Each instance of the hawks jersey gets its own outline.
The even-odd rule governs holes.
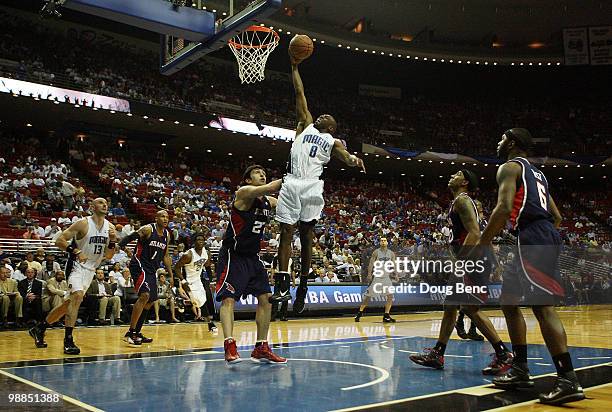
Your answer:
[[[81,266],[91,270],[95,271],[104,258],[104,253],[109,243],[109,221],[105,219],[100,229],[99,229],[91,216],[86,218],[88,223],[88,230],[86,235],[80,239],[74,239],[76,246],[80,251],[79,258],[86,258],[86,262],[80,262]]]
[[[517,183],[517,187],[510,219],[513,229],[523,229],[532,222],[543,219],[554,223],[553,215],[548,210],[550,199],[547,180],[543,173],[535,167],[526,159],[521,157],[517,157],[508,161],[520,164],[522,168],[522,173],[521,178]]]
[[[242,255],[250,255],[257,254],[260,250],[260,243],[262,239],[265,226],[269,221],[271,214],[271,206],[269,201],[266,196],[254,200],[250,209],[246,211],[239,211],[232,202],[230,221],[230,225],[226,231],[223,241],[223,247]]]
[[[311,123],[297,136],[292,145],[288,164],[287,173],[298,178],[307,179],[319,179],[323,171],[323,167],[330,161],[335,139],[329,133],[322,133]]]
[[[448,217],[452,232],[449,241],[452,251],[456,256],[462,247],[467,236],[468,232],[463,223],[459,214],[454,211],[454,204],[460,196],[466,197],[470,202],[474,210],[477,222],[482,231],[482,226],[478,214],[477,206],[471,197],[465,193],[462,193],[454,199],[450,206]]]
[[[144,270],[155,272],[160,267],[166,252],[170,239],[170,234],[168,230],[164,228],[162,236],[158,234],[156,224],[151,223],[152,231],[148,239],[138,239],[135,252],[130,263],[132,265],[139,265]]]

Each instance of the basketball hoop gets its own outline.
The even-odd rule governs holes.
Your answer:
[[[244,31],[234,37],[227,43],[238,61],[239,75],[242,83],[253,83],[258,81],[262,81],[265,77],[264,73],[267,60],[271,52],[277,47],[280,37],[274,30],[263,26],[250,26]]]

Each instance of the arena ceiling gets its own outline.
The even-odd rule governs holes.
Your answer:
[[[599,0],[467,0],[459,1],[437,0],[344,0],[340,1],[318,0],[286,0],[284,4],[286,13],[300,22],[295,25],[308,28],[309,22],[323,24],[339,30],[351,31],[362,21],[361,31],[376,36],[385,37],[391,35],[403,36],[419,43],[432,43],[480,45],[491,46],[494,36],[499,44],[526,45],[538,42],[546,45],[559,39],[562,28],[568,27],[611,24],[612,2]]]

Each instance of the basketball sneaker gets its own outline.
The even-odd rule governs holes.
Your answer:
[[[273,353],[270,348],[267,342],[264,342],[260,345],[255,347],[251,354],[251,361],[258,363],[283,364],[287,364],[287,359],[279,356]]]
[[[274,275],[274,292],[272,296],[270,296],[269,300],[271,303],[278,302],[285,302],[291,300],[291,295],[289,289],[289,274],[287,273],[280,272]]]
[[[34,339],[36,347],[39,348],[46,348],[47,344],[44,340],[44,330],[43,330],[37,325],[29,329],[29,333],[32,338]]]
[[[128,331],[124,336],[123,340],[129,345],[132,346],[138,346],[142,345],[142,342],[137,333]]]
[[[305,281],[301,282],[297,289],[296,293],[296,297],[293,303],[293,312],[297,314],[303,313],[305,306],[305,300],[308,288]]]
[[[140,339],[141,343],[152,343],[153,341],[153,339],[151,338],[144,337],[142,333],[140,332],[139,332],[135,335]]]
[[[232,364],[237,363],[242,361],[238,352],[237,349],[235,340],[230,338],[225,340],[224,342],[225,360],[228,364]]]
[[[457,326],[456,327],[456,331],[458,336],[462,339],[468,339],[468,335],[463,327]]]
[[[534,382],[529,375],[529,370],[526,363],[524,364],[518,364],[517,362],[513,362],[512,367],[504,374],[496,377],[492,379],[492,383],[499,388],[530,388],[534,386]]]
[[[360,318],[362,317],[363,313],[364,312],[359,311],[354,318],[355,322],[360,322]]]
[[[514,356],[511,351],[506,351],[503,355],[499,356],[496,354],[492,354],[492,360],[490,364],[482,370],[483,375],[497,375],[506,373],[512,366]]]
[[[80,354],[80,350],[75,344],[72,337],[70,337],[64,339],[64,354],[71,355],[76,355]]]
[[[425,348],[422,353],[418,354],[414,354],[409,356],[410,360],[420,365],[437,369],[444,369],[444,356],[439,354],[435,349]]]
[[[385,314],[383,317],[383,323],[394,323],[397,321],[393,318],[388,314]]]
[[[218,329],[215,324],[215,323],[211,321],[211,322],[208,323],[208,328],[209,332],[214,333],[212,334],[218,333]]]
[[[577,401],[585,399],[585,396],[582,388],[577,379],[573,380],[562,376],[557,376],[554,386],[551,392],[547,394],[540,394],[539,397],[541,403],[551,405],[560,405],[569,402]]]
[[[466,338],[476,341],[483,341],[484,339],[484,337],[482,335],[478,334],[477,330],[475,328],[471,328],[468,332],[466,336],[468,337]]]

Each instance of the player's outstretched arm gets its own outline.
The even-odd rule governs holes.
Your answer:
[[[269,195],[275,193],[279,191],[281,187],[282,181],[281,179],[277,179],[265,185],[260,186],[256,186],[248,185],[241,187],[236,193],[236,200],[242,202],[251,200],[263,196]]]
[[[149,225],[141,227],[138,231],[133,232],[129,235],[123,238],[118,244],[120,248],[123,248],[133,241],[140,239],[147,239],[151,236],[152,232],[152,227]]]
[[[516,192],[516,184],[517,178],[522,174],[522,166],[515,162],[508,162],[501,166],[498,170],[496,179],[499,187],[497,204],[491,215],[489,222],[482,234],[480,240],[479,244],[490,244],[495,236],[504,228],[512,211],[514,199]]]
[[[292,79],[296,96],[296,111],[298,124],[296,128],[296,136],[300,134],[307,126],[313,123],[313,118],[310,112],[309,113],[307,102],[304,91],[304,87],[299,73],[297,64],[292,63]]]
[[[339,139],[334,139],[334,145],[332,151],[332,155],[334,156],[350,167],[360,167],[365,174],[366,171],[365,166],[363,160],[356,156],[349,153],[345,148],[343,144]]]

